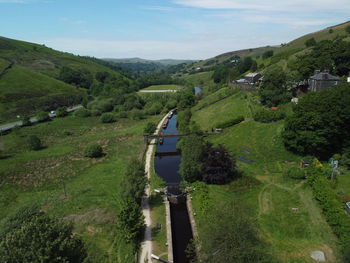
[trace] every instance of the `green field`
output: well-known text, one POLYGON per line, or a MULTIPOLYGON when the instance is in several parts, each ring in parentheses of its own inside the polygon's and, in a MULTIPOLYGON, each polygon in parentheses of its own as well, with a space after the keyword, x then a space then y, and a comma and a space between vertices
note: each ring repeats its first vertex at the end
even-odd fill
POLYGON ((153 85, 142 90, 178 90, 182 88, 181 86, 177 85, 170 84, 168 85, 153 85))
POLYGON ((208 131, 212 128, 214 128, 220 123, 234 119, 240 116, 247 118, 252 118, 254 110, 259 106, 255 103, 253 98, 251 94, 247 93, 240 92, 229 88, 226 88, 208 96, 208 97, 199 102, 194 108, 193 115, 193 119, 203 130, 208 131), (221 101, 220 98, 225 98, 221 101))
MULTIPOLYGON (((272 251, 282 263, 300 263, 315 262, 310 258, 309 253, 314 250, 321 250, 325 252, 328 262, 338 262, 336 258, 338 254, 337 240, 324 218, 316 202, 313 198, 311 191, 304 181, 290 179, 285 176, 286 172, 289 168, 298 166, 301 157, 295 155, 285 150, 280 135, 283 128, 283 121, 267 124, 259 123, 252 120, 248 120, 232 127, 226 129, 220 134, 207 137, 211 143, 224 145, 236 159, 239 169, 244 176, 228 185, 220 186, 211 185, 204 187, 197 187, 193 194, 193 205, 197 215, 196 217, 200 236, 202 226, 206 224, 206 214, 210 211, 210 207, 225 202, 230 199, 238 200, 246 206, 257 224, 261 235, 269 244, 272 251)), ((213 122, 221 122, 227 119, 227 115, 232 116, 239 114, 249 116, 247 97, 236 94, 224 100, 194 112, 193 119, 203 128, 210 127, 213 122)))
POLYGON ((50 214, 75 222, 75 232, 82 237, 86 244, 91 262, 133 262, 135 256, 130 245, 121 239, 116 228, 116 216, 120 205, 118 195, 120 190, 123 186, 120 183, 129 160, 133 158, 141 158, 144 147, 142 133, 146 122, 159 120, 157 116, 141 121, 122 119, 112 124, 101 124, 98 117, 82 118, 70 116, 64 118, 57 118, 49 122, 15 130, 11 133, 0 138, 0 148, 7 158, 0 159, 0 220, 13 213, 19 208, 31 204, 38 203, 50 214), (103 158, 93 159, 83 157, 83 151, 86 145, 96 142, 102 145, 106 154, 103 158), (41 138, 46 148, 39 151, 33 152, 26 150, 25 143, 27 135, 36 135, 41 138), (64 197, 64 185, 69 197, 64 197))

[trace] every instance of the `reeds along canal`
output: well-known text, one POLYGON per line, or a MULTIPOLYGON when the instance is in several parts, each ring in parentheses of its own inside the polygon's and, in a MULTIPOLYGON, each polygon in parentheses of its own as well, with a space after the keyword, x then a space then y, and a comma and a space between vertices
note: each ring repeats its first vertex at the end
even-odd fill
MULTIPOLYGON (((186 197, 181 195, 179 185, 181 181, 181 177, 178 173, 181 158, 180 154, 177 150, 176 145, 178 141, 178 137, 164 137, 162 142, 158 144, 155 160, 155 167, 156 173, 167 183, 168 193, 172 196, 180 196, 180 198, 174 198, 168 197, 170 200, 170 207, 171 229, 172 233, 173 255, 174 263, 187 263, 191 260, 187 257, 186 250, 193 236, 188 212, 186 202, 186 197)), ((167 123, 162 129, 163 134, 179 134, 176 127, 177 121, 177 117, 175 113, 168 119, 167 123)))

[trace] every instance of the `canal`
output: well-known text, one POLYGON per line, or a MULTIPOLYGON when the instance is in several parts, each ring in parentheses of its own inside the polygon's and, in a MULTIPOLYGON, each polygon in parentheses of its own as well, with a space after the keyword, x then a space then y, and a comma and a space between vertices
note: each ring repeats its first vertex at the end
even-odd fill
MULTIPOLYGON (((162 144, 158 143, 157 150, 155 157, 155 169, 157 174, 166 182, 169 194, 180 194, 181 192, 180 188, 181 176, 178 172, 181 160, 181 156, 176 146, 178 142, 178 137, 166 137, 162 144)), ((187 255, 186 250, 193 237, 191 225, 186 202, 177 204, 170 203, 170 212, 172 236, 173 252, 174 263, 189 263, 190 259, 187 255)), ((165 134, 178 134, 177 125, 177 116, 175 113, 169 120, 167 127, 161 131, 165 134)), ((194 88, 195 95, 201 94, 202 89, 198 87, 194 88)))
MULTIPOLYGON (((158 144, 155 160, 155 168, 156 172, 166 183, 168 187, 168 191, 173 194, 177 194, 181 193, 179 186, 182 178, 178 172, 181 159, 181 155, 177 150, 176 145, 178 141, 178 137, 172 137, 170 138, 165 138, 163 144, 158 144)), ((187 263, 191 261, 186 254, 186 249, 193 236, 188 212, 186 203, 174 204, 170 202, 170 212, 172 236, 173 252, 174 263, 187 263)), ((176 127, 177 121, 177 116, 175 113, 170 120, 166 129, 162 129, 164 134, 179 134, 176 127)))

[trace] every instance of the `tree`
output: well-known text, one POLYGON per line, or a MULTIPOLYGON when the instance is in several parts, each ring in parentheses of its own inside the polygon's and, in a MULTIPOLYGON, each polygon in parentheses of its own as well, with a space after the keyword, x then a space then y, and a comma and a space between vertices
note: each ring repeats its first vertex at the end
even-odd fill
POLYGON ((35 135, 32 135, 27 138, 27 144, 29 149, 32 150, 36 151, 39 150, 43 147, 42 144, 41 140, 35 135))
POLYGON ((315 39, 313 38, 311 38, 305 41, 305 46, 308 47, 315 46, 317 43, 315 39))
POLYGON ((345 30, 349 35, 350 33, 350 25, 348 25, 345 30))
POLYGON ((205 183, 212 184, 225 184, 229 182, 238 176, 235 166, 235 161, 221 144, 217 147, 213 147, 210 143, 207 143, 205 149, 203 153, 203 158, 201 170, 201 175, 202 179, 205 183))
POLYGON ((291 96, 288 92, 287 87, 287 75, 281 67, 276 67, 266 71, 263 82, 260 88, 259 93, 262 103, 270 107, 272 106, 276 106, 280 104, 285 103, 290 101, 291 96))
POLYGON ((181 151, 181 155, 182 155, 179 172, 184 180, 189 182, 193 182, 201 179, 201 170, 204 147, 204 143, 203 140, 200 136, 194 135, 182 138, 179 144, 181 151))
POLYGON ((88 109, 84 108, 79 108, 81 109, 76 110, 74 114, 75 116, 80 117, 88 117, 92 114, 91 113, 88 109))
POLYGON ((104 123, 111 123, 115 122, 115 118, 114 114, 110 113, 103 113, 100 118, 101 122, 104 123))
POLYGON ((145 127, 144 129, 144 133, 147 134, 153 134, 155 131, 157 127, 157 125, 156 124, 152 122, 148 122, 145 127))
POLYGON ((350 84, 345 83, 337 86, 331 89, 310 93, 306 96, 302 98, 293 110, 293 115, 287 118, 285 124, 285 129, 282 135, 286 148, 291 151, 301 154, 308 154, 327 159, 335 153, 340 153, 350 140, 350 106, 348 102, 350 101, 350 84))
POLYGON ((269 51, 265 51, 262 56, 263 59, 266 59, 273 56, 274 52, 273 50, 267 50, 269 51))
POLYGON ((85 157, 96 158, 101 157, 103 154, 103 150, 101 146, 97 144, 91 144, 86 147, 84 151, 84 155, 85 157))
POLYGON ((32 124, 31 120, 30 122, 30 117, 28 115, 24 115, 26 116, 23 116, 22 121, 22 126, 31 126, 32 124))
POLYGON ((13 216, 8 217, 1 227, 0 238, 0 261, 9 263, 24 262, 62 263, 63 262, 79 263, 84 261, 87 257, 87 253, 84 247, 83 241, 76 235, 73 235, 73 225, 49 216, 35 207, 27 207, 22 209, 13 216))
POLYGON ((56 111, 56 116, 59 117, 64 117, 68 115, 67 108, 68 107, 62 106, 64 107, 59 107, 56 111))
POLYGON ((95 75, 96 80, 98 80, 100 82, 105 83, 108 78, 110 77, 110 73, 108 72, 97 72, 95 75))
POLYGON ((36 117, 39 123, 40 122, 45 122, 49 120, 50 120, 50 118, 47 112, 40 112, 36 117))

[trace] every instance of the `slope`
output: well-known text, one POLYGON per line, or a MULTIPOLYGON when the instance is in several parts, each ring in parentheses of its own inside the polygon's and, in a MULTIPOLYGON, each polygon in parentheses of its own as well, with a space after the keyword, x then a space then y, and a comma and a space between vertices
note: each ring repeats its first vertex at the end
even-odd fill
POLYGON ((58 105, 52 105, 52 97, 60 101, 59 106, 79 103, 86 93, 86 89, 79 89, 73 85, 67 84, 59 79, 60 70, 64 67, 68 67, 77 70, 88 72, 92 77, 92 84, 97 81, 93 78, 97 72, 107 72, 117 79, 127 79, 121 74, 95 62, 95 60, 57 51, 42 45, 0 37, 0 120, 4 121, 12 118, 16 115, 28 114, 33 113, 39 110, 48 110, 58 105), (39 98, 42 103, 35 104, 39 98))

